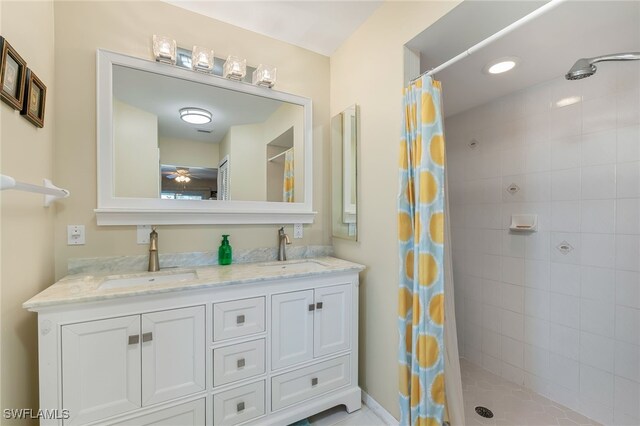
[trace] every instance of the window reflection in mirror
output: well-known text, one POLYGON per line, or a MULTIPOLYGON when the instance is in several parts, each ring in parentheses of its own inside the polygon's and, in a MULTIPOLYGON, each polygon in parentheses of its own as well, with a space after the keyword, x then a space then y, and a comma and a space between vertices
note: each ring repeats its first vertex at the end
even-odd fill
POLYGON ((332 118, 331 124, 332 194, 332 232, 334 237, 357 240, 357 156, 359 141, 359 109, 358 105, 352 105, 336 116, 332 118))
POLYGON ((113 110, 114 192, 116 197, 177 199, 190 200, 220 200, 294 202, 304 202, 304 108, 299 105, 122 66, 113 65, 113 110))

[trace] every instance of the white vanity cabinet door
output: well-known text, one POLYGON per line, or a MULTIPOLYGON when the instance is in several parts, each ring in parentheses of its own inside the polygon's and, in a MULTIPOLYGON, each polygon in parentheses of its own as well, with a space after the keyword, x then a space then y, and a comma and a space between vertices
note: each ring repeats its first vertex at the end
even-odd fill
POLYGON ((206 403, 205 398, 164 409, 148 414, 112 424, 115 426, 174 426, 201 426, 205 424, 206 403))
POLYGON ((64 425, 79 425, 139 408, 141 404, 140 359, 140 315, 135 315, 62 326, 62 406, 69 410, 70 418, 64 421, 64 425))
POLYGON ((277 369, 313 359, 313 320, 315 307, 313 290, 307 290, 274 295, 272 299, 272 369, 277 369))
POLYGON ((326 287, 316 288, 314 298, 316 305, 314 323, 314 357, 319 357, 349 349, 350 345, 351 293, 351 284, 326 287))
POLYGON ((206 339, 205 332, 205 306, 200 306, 143 314, 142 319, 141 349, 142 353, 142 405, 146 406, 180 397, 204 390, 206 381, 205 368, 206 339))

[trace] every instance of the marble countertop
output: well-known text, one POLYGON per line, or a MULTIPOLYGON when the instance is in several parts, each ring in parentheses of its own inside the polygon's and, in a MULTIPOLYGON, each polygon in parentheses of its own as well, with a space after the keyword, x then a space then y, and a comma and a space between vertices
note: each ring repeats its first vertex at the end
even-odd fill
POLYGON ((147 272, 127 274, 80 274, 67 276, 25 302, 23 308, 35 311, 41 308, 73 303, 92 302, 125 297, 209 288, 220 286, 262 282, 267 280, 321 275, 340 272, 365 270, 365 266, 332 257, 317 257, 319 258, 301 259, 282 262, 270 262, 235 264, 223 266, 165 269, 158 272, 147 272), (121 279, 150 279, 161 276, 165 281, 109 288, 105 287, 105 282, 121 279), (196 277, 191 279, 167 280, 165 276, 194 272, 196 277))

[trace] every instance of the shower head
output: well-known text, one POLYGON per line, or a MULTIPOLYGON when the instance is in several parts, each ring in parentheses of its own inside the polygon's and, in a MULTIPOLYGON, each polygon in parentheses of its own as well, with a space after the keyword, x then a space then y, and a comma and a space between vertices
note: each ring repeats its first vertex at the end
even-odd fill
POLYGON ((582 58, 577 61, 565 76, 566 80, 577 80, 589 77, 596 73, 597 68, 594 64, 599 62, 608 61, 619 61, 640 60, 640 52, 631 52, 627 53, 621 53, 606 55, 590 58, 582 58))

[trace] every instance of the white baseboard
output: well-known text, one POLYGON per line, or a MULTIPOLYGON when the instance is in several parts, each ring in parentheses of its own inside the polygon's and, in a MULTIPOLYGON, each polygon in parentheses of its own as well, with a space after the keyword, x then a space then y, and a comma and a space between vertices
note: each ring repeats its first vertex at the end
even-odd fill
POLYGON ((381 405, 374 399, 364 391, 362 391, 362 402, 372 411, 379 417, 389 426, 398 426, 399 424, 398 420, 381 405))

